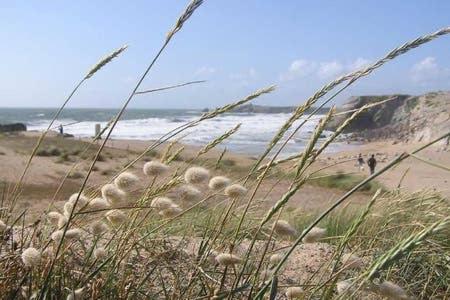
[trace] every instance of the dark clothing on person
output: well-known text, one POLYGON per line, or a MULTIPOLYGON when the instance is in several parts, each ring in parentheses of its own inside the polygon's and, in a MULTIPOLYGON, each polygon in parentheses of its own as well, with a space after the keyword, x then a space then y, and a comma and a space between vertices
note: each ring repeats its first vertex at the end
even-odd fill
POLYGON ((376 160, 373 155, 372 157, 369 158, 367 162, 370 169, 370 174, 374 174, 376 165, 377 164, 376 160))
POLYGON ((59 127, 59 131, 62 136, 63 134, 63 125, 60 125, 59 127))

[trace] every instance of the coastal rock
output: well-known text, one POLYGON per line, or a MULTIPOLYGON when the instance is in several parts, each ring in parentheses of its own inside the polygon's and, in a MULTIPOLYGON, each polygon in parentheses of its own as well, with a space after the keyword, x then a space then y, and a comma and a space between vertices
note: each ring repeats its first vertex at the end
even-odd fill
POLYGON ((9 124, 0 124, 0 132, 15 132, 26 131, 27 129, 26 125, 22 123, 13 123, 9 124))
MULTIPOLYGON (((416 142, 427 142, 431 140, 444 132, 446 128, 450 128, 450 92, 432 92, 421 96, 401 95, 369 96, 352 97, 349 101, 339 108, 339 111, 346 111, 361 108, 363 105, 382 101, 393 97, 395 99, 369 109, 353 120, 344 132, 349 133, 349 139, 357 141, 366 140, 370 141, 388 139, 394 139, 394 143, 415 141, 416 142)), ((347 118, 353 113, 351 112, 333 118, 327 128, 329 130, 334 130, 347 118)), ((441 142, 449 144, 449 140, 441 142)))

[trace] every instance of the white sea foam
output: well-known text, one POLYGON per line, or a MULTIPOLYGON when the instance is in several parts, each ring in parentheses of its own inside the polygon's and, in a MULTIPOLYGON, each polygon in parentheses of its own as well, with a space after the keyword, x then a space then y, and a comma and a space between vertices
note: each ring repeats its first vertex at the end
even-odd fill
MULTIPOLYGON (((223 143, 222 146, 226 146, 230 151, 255 155, 260 154, 287 119, 289 118, 290 114, 279 113, 281 114, 227 114, 202 122, 195 127, 187 130, 182 133, 184 137, 182 141, 188 144, 203 145, 213 140, 238 124, 243 123, 238 132, 223 143)), ((199 115, 185 114, 181 114, 168 117, 155 117, 140 119, 129 119, 119 121, 110 138, 117 139, 128 139, 151 140, 157 139, 169 131, 187 122, 197 119, 199 115)), ((106 126, 107 122, 84 121, 76 123, 72 119, 61 119, 54 124, 66 124, 75 123, 64 127, 64 132, 80 137, 92 137, 94 134, 95 123, 100 123, 102 127, 106 126)), ((284 152, 284 156, 299 152, 304 147, 305 143, 309 138, 315 127, 319 118, 317 116, 312 120, 308 121, 296 135, 294 140, 290 140, 284 152)), ((35 120, 28 126, 29 130, 42 130, 46 128, 50 120, 35 120)), ((293 126, 294 128, 304 120, 297 120, 293 126)), ((343 145, 335 144, 331 146, 331 151, 332 149, 343 145)), ((325 132, 326 137, 331 132, 325 132)))

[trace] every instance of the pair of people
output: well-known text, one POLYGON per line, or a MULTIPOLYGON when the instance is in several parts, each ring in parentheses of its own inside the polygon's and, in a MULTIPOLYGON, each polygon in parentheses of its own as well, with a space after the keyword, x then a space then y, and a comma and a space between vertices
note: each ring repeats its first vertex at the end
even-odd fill
MULTIPOLYGON (((375 169, 377 162, 374 156, 374 154, 373 153, 369 159, 368 159, 367 163, 369 167, 371 176, 373 173, 374 175, 375 169)), ((360 153, 358 157, 358 163, 360 170, 360 171, 364 171, 364 160, 361 153, 360 153)))

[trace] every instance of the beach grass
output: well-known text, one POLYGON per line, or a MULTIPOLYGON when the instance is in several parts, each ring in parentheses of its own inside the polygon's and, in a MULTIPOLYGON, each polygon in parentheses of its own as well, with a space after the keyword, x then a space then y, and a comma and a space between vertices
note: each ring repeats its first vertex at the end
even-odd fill
POLYGON ((249 166, 242 165, 230 158, 225 149, 212 159, 205 156, 240 129, 239 124, 211 141, 191 156, 185 156, 183 146, 178 147, 174 141, 187 129, 232 110, 236 107, 274 92, 276 86, 269 86, 202 115, 197 119, 168 132, 119 168, 103 168, 100 172, 107 177, 101 185, 90 185, 90 177, 95 172, 118 158, 119 154, 106 146, 112 133, 128 105, 140 89, 141 84, 170 43, 202 4, 201 0, 193 0, 182 13, 163 41, 161 48, 149 63, 120 110, 104 131, 103 140, 96 137, 73 148, 46 137, 49 129, 72 96, 83 83, 123 51, 122 47, 103 59, 89 71, 64 102, 46 131, 38 138, 15 186, 2 185, 0 209, 0 234, 3 241, 0 245, 0 290, 4 299, 256 299, 271 298, 311 299, 389 297, 394 300, 415 297, 425 299, 449 297, 450 275, 448 260, 450 255, 449 202, 436 192, 427 190, 412 193, 398 189, 388 190, 375 182, 376 178, 405 160, 450 135, 446 133, 408 153, 402 153, 372 175, 365 177, 349 174, 328 174, 312 170, 313 164, 352 121, 374 104, 362 107, 352 113, 325 142, 319 144, 319 138, 336 112, 333 107, 319 122, 302 153, 279 161, 279 155, 305 122, 293 128, 294 123, 322 98, 327 103, 347 87, 398 56, 449 32, 448 28, 420 37, 393 50, 371 65, 341 77, 324 86, 298 107, 273 138, 261 156, 249 166), (35 156, 54 156, 71 165, 61 182, 55 182, 55 197, 68 181, 75 186, 76 193, 66 197, 68 201, 58 206, 52 200, 43 217, 31 224, 25 223, 27 210, 17 205, 28 193, 39 192, 26 185, 26 177, 35 156), (301 194, 308 183, 327 189, 340 189, 346 192, 321 211, 305 211, 287 206, 294 195, 301 194), (348 199, 362 191, 372 198, 358 208, 348 205, 348 199), (285 183, 281 197, 270 201, 273 190, 279 188, 281 182, 285 183), (289 164, 287 173, 275 167, 280 164, 289 164), (87 168, 79 169, 80 162, 88 162, 87 168), (138 163, 143 164, 143 169, 133 167, 138 163), (314 259, 304 264, 308 257, 314 259))

